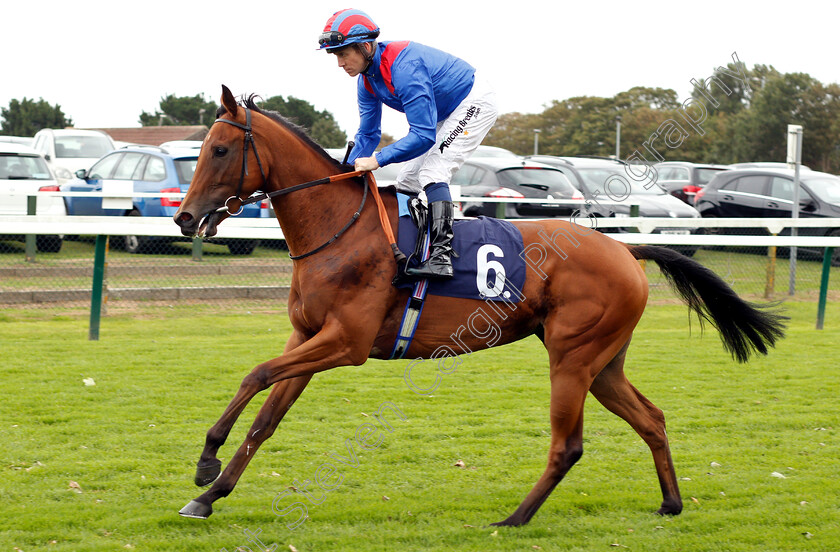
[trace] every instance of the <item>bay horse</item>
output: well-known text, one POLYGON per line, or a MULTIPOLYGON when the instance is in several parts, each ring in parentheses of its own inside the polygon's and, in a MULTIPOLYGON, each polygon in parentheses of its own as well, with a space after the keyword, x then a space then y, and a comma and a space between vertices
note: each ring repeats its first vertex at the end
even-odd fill
MULTIPOLYGON (((211 487, 178 512, 185 517, 208 518, 215 501, 231 492, 257 449, 273 432, 315 373, 342 366, 363 364, 369 358, 388 359, 410 291, 391 285, 398 268, 376 206, 363 203, 369 192, 364 178, 340 178, 347 167, 334 160, 303 132, 276 113, 260 111, 252 96, 239 103, 224 85, 217 117, 203 143, 192 182, 174 218, 185 236, 212 236, 225 218, 256 190, 272 194, 272 204, 295 264, 287 307, 293 330, 281 356, 256 365, 246 377, 216 424, 208 431, 195 476, 196 485, 211 487), (217 454, 241 412, 257 393, 272 388, 243 442, 222 472, 217 454)), ((664 415, 626 379, 624 365, 632 334, 646 307, 649 285, 638 260, 654 260, 689 308, 719 331, 724 347, 741 363, 755 353, 765 354, 784 333, 784 316, 742 300, 721 278, 695 261, 665 247, 626 245, 598 232, 564 219, 513 221, 525 244, 545 243, 545 237, 565 236, 562 250, 555 241, 536 269, 527 271, 520 302, 506 310, 489 308, 481 300, 429 296, 406 358, 438 359, 443 343, 452 356, 489 347, 486 337, 463 331, 462 325, 477 308, 501 331, 493 346, 509 343, 536 334, 543 343, 549 357, 551 436, 547 468, 513 514, 494 525, 518 526, 527 523, 582 454, 583 408, 588 391, 610 411, 625 420, 650 447, 663 498, 658 514, 680 514, 682 503, 665 429, 664 415)), ((396 232, 397 202, 394 190, 382 189, 381 201, 390 217, 391 232, 396 232)))

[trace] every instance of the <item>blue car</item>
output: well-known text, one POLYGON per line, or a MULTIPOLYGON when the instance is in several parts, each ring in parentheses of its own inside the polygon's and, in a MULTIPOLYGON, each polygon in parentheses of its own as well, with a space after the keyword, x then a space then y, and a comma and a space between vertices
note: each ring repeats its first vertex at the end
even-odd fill
MULTIPOLYGON (((76 178, 61 186, 61 191, 76 192, 93 192, 114 191, 121 193, 149 194, 186 192, 193 176, 197 162, 199 149, 171 149, 153 146, 130 146, 110 152, 100 159, 88 170, 77 171, 76 178)), ((68 215, 173 217, 180 204, 180 198, 138 197, 128 200, 128 204, 111 208, 107 203, 103 209, 103 197, 64 197, 68 215)), ((181 241, 175 237, 137 236, 128 235, 120 238, 115 245, 122 246, 130 253, 148 252, 155 243, 181 241)), ((237 255, 250 255, 260 240, 230 239, 213 239, 209 241, 226 244, 231 253, 237 255)), ((269 216, 267 203, 246 205, 239 217, 256 218, 269 216)))

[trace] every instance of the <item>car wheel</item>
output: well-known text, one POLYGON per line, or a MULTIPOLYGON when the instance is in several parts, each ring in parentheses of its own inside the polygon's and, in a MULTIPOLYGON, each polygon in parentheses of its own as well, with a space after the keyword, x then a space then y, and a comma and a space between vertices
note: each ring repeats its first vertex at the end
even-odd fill
MULTIPOLYGON (((711 235, 721 235, 721 229, 716 227, 705 227, 702 229, 704 234, 711 235)), ((715 219, 720 218, 716 214, 712 213, 703 213, 701 218, 708 219, 715 219)))
MULTIPOLYGON (((124 238, 124 248, 128 253, 137 254, 147 252, 151 239, 147 236, 126 235, 124 238)), ((135 209, 130 212, 128 216, 142 216, 140 212, 135 209)))
MULTIPOLYGON (((700 233, 715 236, 722 235, 722 229, 718 227, 705 227, 700 229, 700 233)), ((701 213, 702 218, 707 219, 717 219, 719 218, 715 213, 709 212, 701 213)), ((721 250, 724 248, 722 246, 714 245, 707 245, 703 248, 710 250, 721 250)))
POLYGON ((63 240, 61 236, 54 235, 50 236, 40 236, 36 236, 36 247, 39 252, 56 253, 60 251, 63 243, 63 240))
POLYGON ((229 250, 232 255, 251 255, 259 243, 259 240, 235 240, 237 241, 232 241, 227 244, 229 250))

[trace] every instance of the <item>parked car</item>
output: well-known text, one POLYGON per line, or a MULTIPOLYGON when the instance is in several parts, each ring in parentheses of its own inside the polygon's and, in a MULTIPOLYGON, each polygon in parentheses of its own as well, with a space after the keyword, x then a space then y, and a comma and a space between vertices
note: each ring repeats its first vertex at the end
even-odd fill
MULTIPOLYGON (((11 142, 0 142, 0 215, 28 215, 28 196, 32 195, 36 196, 36 215, 66 215, 65 205, 60 197, 38 196, 38 192, 59 190, 57 183, 42 155, 31 147, 11 142)), ((59 252, 62 246, 63 237, 59 235, 38 235, 36 239, 37 250, 43 252, 59 252)), ((0 236, 0 240, 10 240, 21 241, 25 239, 22 235, 0 236)))
POLYGON ((77 170, 90 168, 96 161, 109 152, 116 149, 116 145, 109 135, 100 131, 69 128, 67 129, 43 129, 37 132, 34 137, 33 147, 42 153, 53 171, 58 181, 62 183, 71 179, 77 170))
POLYGON ((656 164, 654 168, 657 173, 657 185, 667 192, 688 204, 693 205, 696 192, 710 181, 718 172, 729 169, 729 166, 710 164, 698 164, 690 162, 676 161, 667 161, 656 164))
MULTIPOLYGON (((584 195, 576 189, 562 172, 548 165, 519 158, 499 157, 490 157, 482 158, 470 157, 451 179, 451 185, 460 185, 461 196, 518 199, 565 199, 584 200, 584 195)), ((537 203, 500 203, 471 200, 461 202, 461 208, 465 216, 496 216, 498 205, 504 205, 504 218, 569 216, 576 210, 580 208, 579 204, 537 203)))
MULTIPOLYGON (((399 162, 397 163, 392 163, 377 169, 373 172, 378 187, 382 188, 390 186, 396 187, 396 181, 399 173, 406 162, 399 162)), ((346 148, 327 148, 325 151, 335 160, 343 162, 346 154, 346 148)), ((463 218, 463 214, 460 209, 458 201, 454 203, 454 218, 463 218)))
MULTIPOLYGON (((589 208, 589 212, 596 217, 630 217, 632 205, 638 205, 640 217, 701 218, 697 210, 664 191, 653 182, 642 182, 628 177, 625 163, 611 159, 579 157, 559 157, 539 155, 526 158, 538 160, 561 170, 592 204, 589 208), (613 200, 606 194, 607 186, 612 187, 616 185, 620 188, 612 191, 613 200)), ((655 233, 672 234, 698 234, 702 229, 681 227, 669 228, 656 228, 655 233)), ((693 246, 671 246, 689 257, 694 254, 699 247, 693 246)), ((628 232, 629 228, 605 228, 604 232, 628 232)))
MULTIPOLYGON (((718 175, 698 193, 695 199, 697 207, 703 217, 763 217, 786 218, 792 216, 794 183, 794 171, 789 169, 758 168, 729 170, 718 175)), ((831 174, 809 170, 800 172, 799 209, 798 217, 803 218, 828 217, 840 217, 840 178, 831 174)), ((798 228, 798 235, 840 236, 840 228, 798 228)), ((733 233, 747 230, 767 235, 766 229, 719 229, 723 233, 733 233)), ((822 255, 822 249, 798 248, 807 254, 822 255)), ((840 266, 840 248, 835 248, 832 263, 840 266)), ((790 235, 790 228, 783 230, 782 235, 790 235)))
MULTIPOLYGON (((115 189, 121 187, 128 193, 181 193, 186 192, 193 176, 197 162, 199 149, 171 150, 153 146, 138 146, 125 148, 111 152, 95 163, 90 169, 77 171, 76 178, 61 186, 61 190, 72 192, 102 192, 104 188, 115 189)), ((124 208, 103 208, 103 197, 65 197, 67 213, 71 215, 173 217, 180 204, 180 199, 153 197, 136 197, 124 208)), ((128 252, 137 253, 148 251, 153 243, 180 241, 178 237, 128 236, 122 240, 122 245, 128 252)), ((243 255, 251 254, 260 240, 228 240, 212 238, 207 241, 226 244, 232 254, 243 255)), ((239 216, 255 218, 268 216, 265 204, 249 204, 239 216)))
POLYGON ((471 157, 475 158, 498 157, 511 159, 512 158, 522 159, 521 157, 513 152, 504 148, 495 146, 479 145, 476 150, 472 153, 471 157))
POLYGON ((159 147, 166 149, 193 149, 200 150, 203 144, 203 141, 197 140, 172 140, 174 141, 163 142, 159 147))
POLYGON ((10 142, 25 145, 31 147, 34 141, 34 137, 27 137, 4 135, 0 135, 0 142, 10 142))
MULTIPOLYGON (((727 165, 731 169, 754 168, 761 169, 789 169, 790 167, 787 163, 781 162, 743 162, 727 165)), ((804 165, 800 165, 801 170, 811 170, 810 168, 804 165)))

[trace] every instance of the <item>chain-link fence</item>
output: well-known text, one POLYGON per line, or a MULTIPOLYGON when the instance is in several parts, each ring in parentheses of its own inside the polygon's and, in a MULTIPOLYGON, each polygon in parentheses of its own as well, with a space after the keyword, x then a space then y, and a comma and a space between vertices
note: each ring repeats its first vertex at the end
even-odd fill
MULTIPOLYGON (((789 252, 786 248, 778 248, 775 252, 765 247, 703 246, 695 252, 693 258, 720 276, 740 295, 750 301, 780 300, 790 297, 791 275, 789 252)), ((795 265, 794 296, 800 300, 818 300, 821 281, 823 260, 821 250, 799 251, 795 265)), ((654 263, 647 262, 645 269, 649 281, 651 301, 675 299, 673 291, 654 263)), ((840 267, 831 267, 828 289, 829 298, 840 299, 840 267)))
MULTIPOLYGON (((105 314, 129 311, 147 311, 202 307, 206 309, 281 310, 287 296, 292 274, 292 262, 282 240, 252 240, 231 238, 224 242, 195 244, 160 238, 148 240, 142 253, 127 252, 125 236, 114 236, 109 239, 106 258, 104 304, 105 314)), ((66 237, 59 253, 40 252, 28 260, 23 242, 0 241, 0 308, 32 308, 60 312, 90 308, 94 260, 95 238, 91 236, 66 237)), ((768 253, 768 247, 738 247, 706 245, 696 250, 692 257, 722 277, 741 295, 752 300, 780 300, 788 297, 790 286, 790 264, 786 249, 779 248, 775 255, 768 253)), ((799 251, 795 274, 795 298, 802 300, 817 300, 822 276, 821 250, 799 251)), ((650 281, 650 301, 669 301, 677 298, 654 263, 646 263, 645 270, 650 281)), ((832 267, 830 274, 828 300, 840 298, 840 267, 832 267)))
MULTIPOLYGON (((173 309, 202 304, 210 308, 232 308, 235 304, 247 308, 254 302, 269 302, 274 309, 287 297, 291 278, 292 263, 282 240, 229 239, 221 243, 173 242, 167 239, 147 239, 142 253, 131 253, 126 249, 126 236, 113 236, 108 239, 104 277, 104 305, 106 313, 142 309, 173 309)), ((0 308, 21 307, 63 311, 69 309, 85 309, 90 307, 94 267, 95 237, 91 236, 66 237, 59 253, 39 252, 32 258, 28 258, 23 242, 0 241, 0 308)))

